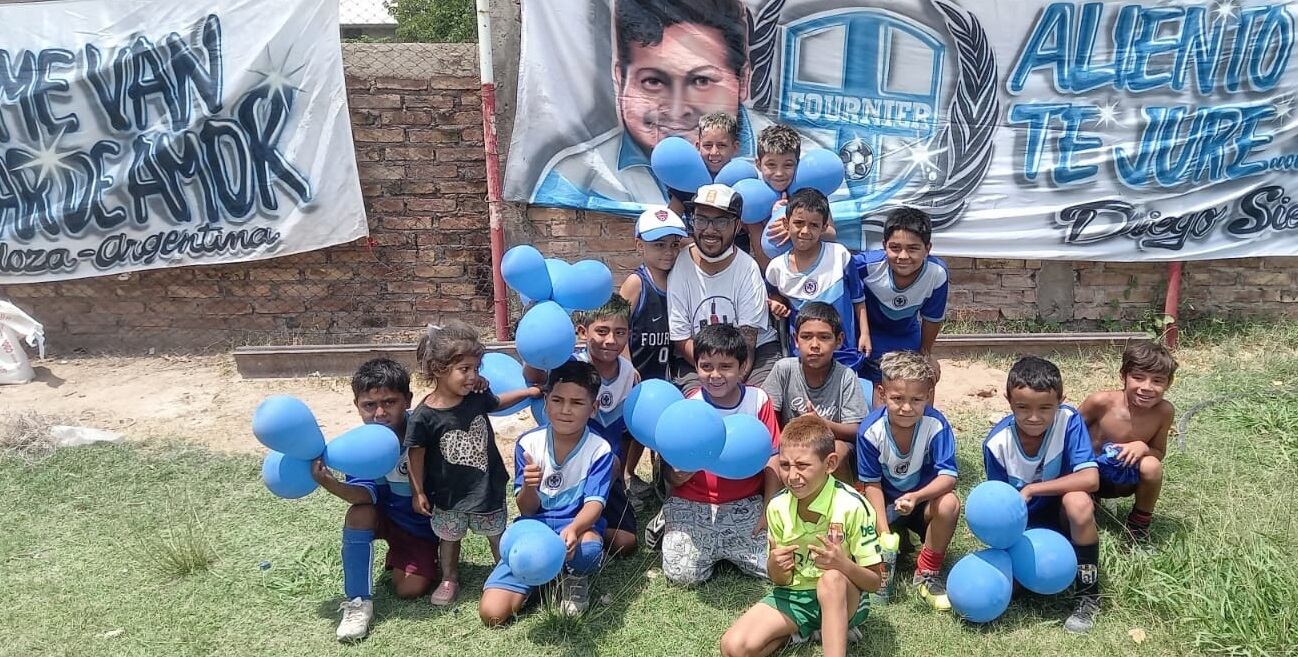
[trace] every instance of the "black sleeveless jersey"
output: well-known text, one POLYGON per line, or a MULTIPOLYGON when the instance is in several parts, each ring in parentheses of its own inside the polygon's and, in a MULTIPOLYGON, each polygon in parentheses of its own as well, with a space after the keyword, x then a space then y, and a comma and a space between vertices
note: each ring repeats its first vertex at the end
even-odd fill
POLYGON ((641 289, 630 324, 629 349, 632 363, 640 375, 642 380, 652 378, 671 380, 672 365, 676 358, 669 332, 666 292, 656 287, 647 269, 642 265, 632 274, 641 278, 641 289))

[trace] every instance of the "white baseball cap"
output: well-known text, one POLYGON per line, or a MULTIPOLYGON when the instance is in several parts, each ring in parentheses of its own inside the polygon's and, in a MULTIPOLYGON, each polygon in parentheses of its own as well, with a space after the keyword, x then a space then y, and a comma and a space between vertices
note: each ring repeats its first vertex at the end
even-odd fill
POLYGON ((723 184, 715 183, 699 187, 693 199, 685 203, 686 209, 691 212, 699 205, 708 206, 725 211, 738 216, 742 213, 743 199, 732 187, 723 184))
POLYGON ((646 242, 656 241, 671 235, 687 237, 684 221, 674 212, 666 207, 650 207, 640 214, 635 224, 635 236, 646 242))

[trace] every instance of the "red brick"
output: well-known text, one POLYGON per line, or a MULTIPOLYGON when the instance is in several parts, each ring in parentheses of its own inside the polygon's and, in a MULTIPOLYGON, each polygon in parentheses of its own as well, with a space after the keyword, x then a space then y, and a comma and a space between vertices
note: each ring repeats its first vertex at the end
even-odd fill
POLYGON ((390 147, 384 149, 384 159, 388 161, 409 160, 433 160, 435 157, 440 159, 440 154, 430 147, 390 147))
POLYGON ((483 229, 488 228, 489 221, 487 217, 481 216, 461 216, 451 217, 441 217, 437 219, 437 228, 441 230, 466 230, 483 229))
POLYGON ((402 97, 397 94, 356 94, 350 96, 348 101, 351 108, 374 109, 394 109, 402 107, 402 97))
POLYGON ((166 287, 166 295, 169 297, 188 298, 218 298, 222 296, 220 286, 216 284, 188 284, 184 285, 174 285, 166 287))
POLYGON ((380 112, 379 124, 387 126, 407 126, 417 128, 425 127, 431 125, 433 120, 431 112, 422 110, 416 111, 410 111, 386 111, 380 112))
POLYGON ((406 202, 407 209, 411 212, 426 212, 431 213, 452 212, 457 209, 457 200, 449 198, 422 198, 420 199, 411 199, 406 202))
POLYGON ((425 180, 448 179, 455 178, 458 174, 458 169, 453 165, 440 164, 436 165, 410 165, 406 168, 408 180, 425 180))
POLYGON ((437 149, 437 161, 443 162, 482 161, 485 157, 485 152, 480 148, 467 147, 465 148, 441 147, 437 149))
POLYGON ((419 91, 428 89, 428 81, 422 79, 381 77, 374 80, 374 87, 378 89, 405 91, 419 91))
POLYGON ((977 259, 975 262, 975 268, 980 269, 1023 269, 1026 261, 1015 259, 977 259))
POLYGON ((481 81, 475 77, 451 76, 433 76, 428 80, 430 89, 462 89, 466 90, 473 89, 479 89, 481 86, 481 81))
POLYGON ((405 129, 398 127, 383 128, 363 127, 357 127, 353 129, 353 139, 358 142, 392 142, 399 143, 404 141, 405 137, 405 129))
POLYGON ((457 129, 419 129, 411 128, 406 131, 406 136, 409 142, 414 143, 458 143, 462 141, 461 130, 457 129))

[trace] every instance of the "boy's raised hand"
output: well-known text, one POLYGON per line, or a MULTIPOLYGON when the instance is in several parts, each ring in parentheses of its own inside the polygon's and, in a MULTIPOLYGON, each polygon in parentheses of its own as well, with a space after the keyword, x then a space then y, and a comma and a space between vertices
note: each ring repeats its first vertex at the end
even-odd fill
POLYGON ((771 559, 780 570, 787 573, 792 572, 796 563, 796 545, 779 546, 772 540, 768 540, 769 550, 771 559))
POLYGON ((541 485, 542 475, 541 467, 533 462, 529 454, 524 453, 524 460, 525 464, 523 472, 523 487, 537 489, 541 485))
POLYGON ((822 571, 835 570, 846 573, 852 562, 847 557, 840 544, 832 543, 827 540, 825 536, 817 536, 817 540, 821 543, 821 546, 812 545, 808 547, 812 554, 814 562, 822 571))

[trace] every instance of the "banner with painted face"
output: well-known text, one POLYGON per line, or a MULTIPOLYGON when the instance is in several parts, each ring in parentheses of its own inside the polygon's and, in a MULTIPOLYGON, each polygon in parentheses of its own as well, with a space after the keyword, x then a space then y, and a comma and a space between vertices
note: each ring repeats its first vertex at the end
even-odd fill
POLYGON ((342 68, 336 0, 213 0, 197 3, 168 0, 51 0, 0 5, 0 256, 0 284, 63 280, 174 266, 257 260, 317 249, 367 235, 367 225, 354 155, 342 68))
POLYGON ((754 158, 756 135, 766 126, 778 122, 799 130, 803 149, 830 148, 844 163, 845 182, 830 198, 839 240, 854 249, 877 248, 886 212, 902 204, 922 208, 933 216, 935 252, 957 256, 1126 261, 1184 260, 1298 254, 1298 117, 1295 108, 1295 3, 1247 1, 878 0, 549 0, 523 2, 523 38, 518 105, 506 177, 506 197, 539 205, 598 210, 631 216, 670 197, 648 166, 653 146, 673 134, 695 141, 700 116, 720 110, 738 118, 737 158, 754 158))

